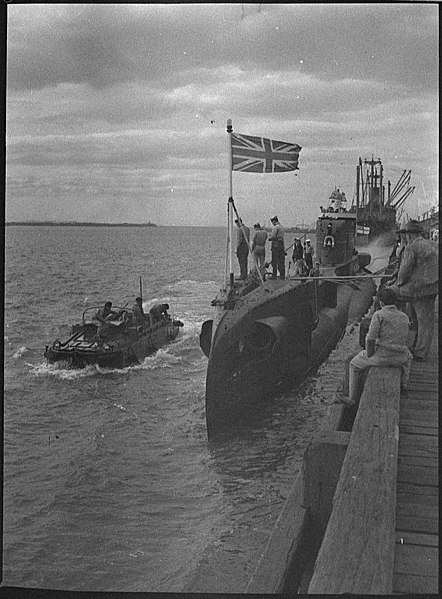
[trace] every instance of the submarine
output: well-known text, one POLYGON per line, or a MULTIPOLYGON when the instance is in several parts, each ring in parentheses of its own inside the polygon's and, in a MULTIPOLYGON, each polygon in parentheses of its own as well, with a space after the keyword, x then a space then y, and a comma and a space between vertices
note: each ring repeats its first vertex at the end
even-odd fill
MULTIPOLYGON (((376 293, 374 275, 367 269, 372 259, 369 253, 358 253, 356 246, 357 223, 356 214, 348 211, 335 191, 327 208, 322 208, 316 223, 316 264, 308 275, 269 279, 264 269, 256 268, 244 281, 234 281, 233 274, 212 302, 214 309, 213 319, 203 322, 200 335, 200 347, 208 359, 206 378, 205 405, 207 432, 209 440, 222 435, 257 409, 257 405, 271 400, 302 382, 308 374, 315 371, 335 347, 349 325, 358 321, 368 310, 376 293)), ((232 197, 228 200, 237 215, 232 197)))

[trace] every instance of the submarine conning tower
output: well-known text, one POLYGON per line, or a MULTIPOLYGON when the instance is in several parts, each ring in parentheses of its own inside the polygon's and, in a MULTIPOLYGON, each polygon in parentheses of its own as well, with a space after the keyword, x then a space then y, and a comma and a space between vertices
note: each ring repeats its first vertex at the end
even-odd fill
POLYGON ((328 208, 321 207, 321 216, 317 219, 316 228, 316 256, 321 265, 326 266, 334 266, 348 262, 356 252, 355 248, 356 242, 356 215, 347 211, 345 194, 337 189, 331 194, 328 208))

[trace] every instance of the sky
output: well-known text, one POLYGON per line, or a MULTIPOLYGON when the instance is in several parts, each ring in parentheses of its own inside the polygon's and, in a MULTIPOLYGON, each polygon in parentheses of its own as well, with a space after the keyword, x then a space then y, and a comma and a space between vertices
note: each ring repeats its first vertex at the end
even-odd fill
POLYGON ((229 185, 227 118, 232 120, 234 132, 296 143, 302 147, 297 173, 259 174, 232 172, 232 187, 236 208, 246 224, 268 223, 276 213, 282 225, 312 224, 335 187, 342 189, 350 202, 355 194, 356 166, 360 158, 381 158, 386 179, 396 182, 404 169, 411 169, 415 191, 405 203, 403 217, 414 218, 438 203, 439 36, 437 3, 392 3, 369 4, 7 4, 6 171, 5 221, 153 222, 159 225, 225 226, 229 185))

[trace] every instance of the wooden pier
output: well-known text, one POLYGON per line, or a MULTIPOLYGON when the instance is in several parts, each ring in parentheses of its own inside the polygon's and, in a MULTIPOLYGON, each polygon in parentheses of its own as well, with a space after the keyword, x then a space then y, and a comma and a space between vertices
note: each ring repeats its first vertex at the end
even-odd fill
POLYGON ((436 326, 432 349, 427 363, 413 362, 407 396, 400 396, 400 370, 395 368, 371 368, 350 432, 348 428, 349 409, 339 403, 331 406, 327 429, 318 433, 306 450, 302 472, 296 481, 267 547, 246 589, 246 593, 289 593, 379 595, 437 593, 439 589, 438 523, 438 339, 436 326))
POLYGON ((408 397, 402 397, 400 401, 399 435, 396 506, 395 549, 393 584, 393 593, 438 593, 438 530, 438 505, 439 501, 438 482, 439 469, 438 458, 438 351, 436 334, 429 360, 424 363, 413 362, 410 377, 408 397))

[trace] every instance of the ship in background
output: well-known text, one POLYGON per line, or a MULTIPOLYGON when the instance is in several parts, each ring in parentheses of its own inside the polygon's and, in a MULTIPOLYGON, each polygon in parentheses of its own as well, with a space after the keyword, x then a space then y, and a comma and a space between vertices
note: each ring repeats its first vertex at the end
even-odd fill
POLYGON ((378 238, 382 238, 382 242, 386 245, 393 245, 395 232, 400 216, 400 212, 406 199, 413 193, 415 188, 410 186, 411 170, 404 170, 393 188, 390 180, 387 181, 387 189, 385 188, 384 181, 383 165, 380 159, 374 159, 373 154, 370 160, 359 158, 356 176, 356 193, 350 211, 356 214, 357 228, 357 245, 366 245, 378 238), (367 167, 365 173, 363 167, 367 167))
POLYGON ((420 223, 424 230, 424 236, 431 240, 435 241, 439 241, 439 211, 434 205, 431 209, 422 214, 418 216, 417 221, 420 223))

